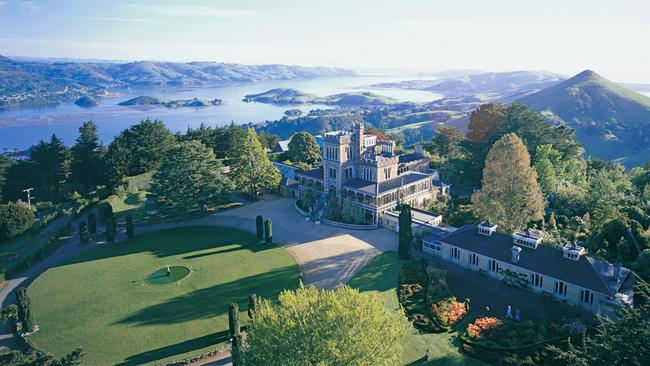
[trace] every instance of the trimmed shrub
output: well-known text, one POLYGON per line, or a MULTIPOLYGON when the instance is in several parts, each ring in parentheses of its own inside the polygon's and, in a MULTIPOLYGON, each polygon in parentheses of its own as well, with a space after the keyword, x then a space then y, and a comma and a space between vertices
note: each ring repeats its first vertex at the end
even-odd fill
POLYGON ((256 294, 249 294, 249 302, 248 315, 250 319, 254 319, 253 318, 258 308, 259 304, 256 294))
POLYGON ((272 223, 271 219, 267 219, 265 222, 265 240, 266 244, 271 244, 272 242, 272 223))
POLYGON ((262 216, 260 215, 259 214, 256 218, 256 230, 257 238, 260 240, 264 238, 264 221, 262 216))
POLYGON ((127 215, 125 219, 126 221, 126 230, 128 238, 133 238, 135 237, 135 233, 133 219, 131 215, 127 215))
POLYGON ((90 237, 88 231, 86 222, 80 220, 79 225, 79 229, 80 241, 85 244, 89 242, 90 241, 90 237))
POLYGON ((18 320, 22 323, 23 329, 27 332, 32 333, 35 329, 35 325, 33 315, 31 309, 31 303, 29 298, 25 287, 17 288, 16 294, 18 313, 18 320))
POLYGON ((0 205, 0 242, 3 242, 23 233, 29 229, 34 224, 34 215, 29 208, 16 204, 9 203, 11 204, 0 205))
POLYGON ((239 312, 239 307, 237 303, 231 303, 229 306, 229 328, 231 337, 235 337, 239 335, 241 331, 240 325, 239 312))
POLYGON ((88 224, 88 231, 90 235, 94 235, 97 231, 97 223, 95 214, 92 212, 90 213, 89 213, 87 218, 88 224))
POLYGON ((112 242, 114 243, 117 230, 116 225, 116 221, 114 217, 108 220, 106 225, 106 229, 107 241, 112 242))

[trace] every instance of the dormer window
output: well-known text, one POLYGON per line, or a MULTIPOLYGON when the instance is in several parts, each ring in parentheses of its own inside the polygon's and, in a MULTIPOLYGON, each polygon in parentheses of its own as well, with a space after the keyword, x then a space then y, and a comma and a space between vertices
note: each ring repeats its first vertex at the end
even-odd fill
POLYGON ((488 220, 487 220, 479 224, 477 228, 479 233, 483 235, 490 236, 495 232, 496 232, 497 226, 497 225, 493 223, 488 220))
POLYGON ((563 258, 575 261, 579 261, 581 254, 582 256, 585 252, 585 247, 578 245, 575 241, 571 243, 567 243, 563 248, 563 258))
POLYGON ((538 230, 530 229, 525 229, 527 230, 522 230, 512 235, 513 239, 513 244, 523 246, 530 248, 536 249, 539 244, 541 243, 542 239, 542 232, 538 230))

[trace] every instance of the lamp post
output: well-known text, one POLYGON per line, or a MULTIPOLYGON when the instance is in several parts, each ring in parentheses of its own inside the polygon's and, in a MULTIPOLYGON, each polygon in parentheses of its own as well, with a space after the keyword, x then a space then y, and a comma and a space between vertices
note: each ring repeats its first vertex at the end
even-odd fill
POLYGON ((27 193, 28 202, 28 206, 31 211, 31 199, 36 197, 32 197, 31 195, 31 191, 34 189, 32 188, 27 188, 22 191, 27 193))

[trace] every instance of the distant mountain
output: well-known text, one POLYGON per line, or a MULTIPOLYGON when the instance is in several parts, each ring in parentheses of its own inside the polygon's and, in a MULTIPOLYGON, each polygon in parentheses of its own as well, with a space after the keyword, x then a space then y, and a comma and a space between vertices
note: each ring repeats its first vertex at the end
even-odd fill
POLYGON ((509 98, 516 95, 520 96, 535 92, 560 82, 565 78, 560 75, 544 71, 515 71, 513 72, 493 72, 442 78, 434 80, 413 80, 394 83, 385 83, 373 85, 376 87, 426 90, 452 96, 484 94, 494 100, 509 98))
POLYGON ((587 153, 607 159, 621 158, 626 165, 640 165, 650 157, 650 98, 627 89, 602 77, 591 70, 587 70, 558 84, 522 98, 518 100, 536 110, 550 112, 576 129, 578 137, 585 146, 587 153))
POLYGON ((357 75, 354 71, 337 68, 291 66, 287 65, 246 65, 211 62, 200 62, 180 63, 145 61, 125 63, 96 62, 17 61, 0 55, 0 76, 4 82, 0 86, 0 97, 14 95, 19 93, 38 94, 52 94, 66 88, 77 88, 82 92, 86 89, 94 89, 115 86, 189 86, 212 85, 237 82, 255 82, 267 80, 307 79, 311 78, 349 76, 357 75))
POLYGON ((248 102, 256 102, 281 105, 292 104, 320 104, 344 107, 367 106, 383 106, 400 104, 399 100, 369 92, 348 92, 322 97, 288 88, 276 88, 257 94, 249 94, 244 97, 243 101, 248 102))

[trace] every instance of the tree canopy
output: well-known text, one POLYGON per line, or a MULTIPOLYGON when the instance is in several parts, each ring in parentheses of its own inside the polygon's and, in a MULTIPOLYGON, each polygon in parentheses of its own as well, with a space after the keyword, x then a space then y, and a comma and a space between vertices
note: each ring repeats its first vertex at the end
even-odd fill
POLYGON ((280 182, 281 176, 277 168, 271 163, 254 130, 249 128, 240 146, 236 149, 233 160, 232 169, 233 180, 239 188, 250 195, 255 199, 265 192, 273 191, 278 188, 280 182))
POLYGON ((493 103, 488 103, 480 106, 480 108, 472 112, 470 116, 466 138, 473 142, 483 142, 495 133, 502 123, 506 113, 506 109, 499 104, 493 103))
POLYGON ((302 162, 312 165, 321 160, 320 148, 315 139, 310 133, 302 131, 294 135, 288 145, 287 157, 293 162, 302 162))
POLYGON ((530 164, 530 157, 522 140, 516 134, 507 134, 494 144, 487 156, 483 173, 482 188, 473 194, 472 199, 477 217, 481 219, 489 219, 499 225, 502 229, 510 231, 526 228, 530 221, 542 219, 545 205, 537 179, 537 174, 530 164))
POLYGON ((342 285, 338 290, 330 291, 302 287, 294 291, 285 291, 279 295, 277 305, 268 300, 262 300, 248 329, 248 351, 244 354, 246 365, 286 366, 333 365, 359 366, 364 365, 394 365, 401 362, 402 354, 401 339, 405 331, 397 313, 388 310, 379 295, 363 293, 342 285))
POLYGON ((105 148, 99 144, 98 133, 97 127, 93 121, 87 121, 82 124, 79 129, 79 136, 76 141, 75 145, 71 148, 72 155, 71 170, 71 180, 91 188, 97 185, 104 183, 105 179, 103 160, 103 156, 105 153, 105 148))
POLYGON ((210 207, 227 201, 229 193, 232 189, 232 185, 229 179, 221 172, 222 166, 215 156, 213 151, 198 141, 188 141, 179 143, 168 151, 160 167, 154 176, 151 191, 159 203, 169 208, 186 211, 210 207))

